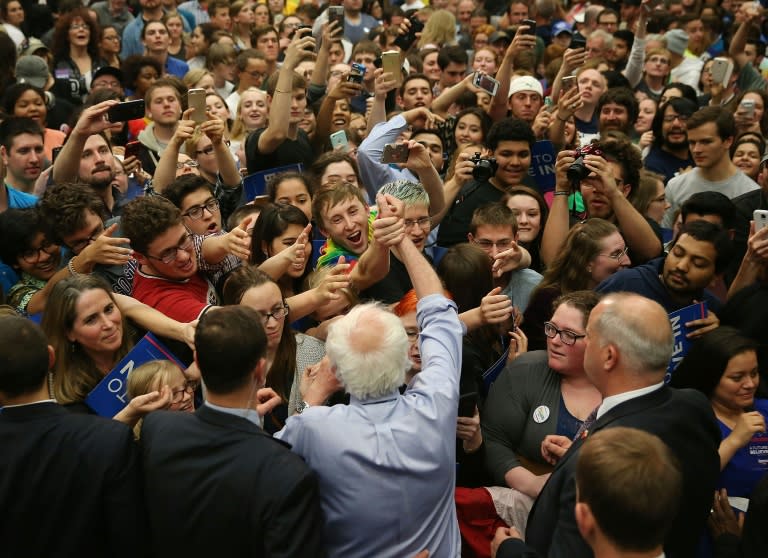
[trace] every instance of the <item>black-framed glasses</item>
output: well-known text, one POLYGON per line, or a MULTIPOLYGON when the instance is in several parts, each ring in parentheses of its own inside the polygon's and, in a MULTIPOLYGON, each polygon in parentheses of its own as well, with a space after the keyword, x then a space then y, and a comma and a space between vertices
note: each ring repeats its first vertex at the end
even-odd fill
POLYGON ((272 312, 266 313, 260 312, 263 324, 266 325, 271 317, 275 320, 279 322, 287 316, 289 312, 289 305, 284 301, 280 306, 273 309, 272 312))
POLYGON ((257 79, 265 79, 267 76, 267 74, 263 72, 253 71, 244 71, 240 73, 244 73, 250 75, 252 78, 257 79))
POLYGON ((86 238, 78 240, 68 245, 71 251, 78 254, 97 238, 102 235, 105 229, 102 222, 92 230, 90 235, 86 238))
POLYGON ((677 114, 668 114, 663 117, 663 121, 667 123, 672 123, 676 119, 683 123, 687 122, 691 115, 677 114))
POLYGON ((39 248, 32 248, 25 250, 21 253, 21 257, 26 263, 33 264, 37 263, 41 257, 41 253, 44 252, 49 255, 53 255, 59 246, 46 240, 44 240, 39 248))
POLYGON ((177 162, 176 166, 177 170, 179 170, 185 167, 190 168, 196 168, 200 166, 198 162, 194 160, 190 159, 183 162, 177 162))
POLYGON ((423 229, 431 224, 431 217, 427 216, 416 219, 404 219, 404 227, 407 229, 417 226, 423 229))
POLYGON ((481 249, 486 250, 491 250, 494 246, 500 251, 504 251, 510 248, 512 245, 513 239, 503 239, 495 242, 490 240, 484 239, 473 239, 473 243, 480 247, 481 249))
POLYGON ((629 249, 628 245, 623 248, 615 251, 609 254, 600 253, 597 255, 610 258, 620 262, 627 254, 629 249))
POLYGON ((215 212, 219 211, 219 203, 217 199, 212 198, 204 204, 192 207, 185 212, 183 216, 191 218, 193 220, 197 220, 203 217, 203 210, 207 210, 210 214, 214 214, 215 212))
POLYGON ((553 338, 559 334, 561 341, 565 344, 571 346, 575 344, 578 340, 586 337, 586 334, 578 334, 569 330, 562 330, 549 321, 544 324, 544 333, 549 338, 553 338))
POLYGON ((198 386, 198 382, 186 382, 183 387, 172 391, 171 396, 171 403, 178 403, 182 401, 185 393, 193 395, 198 386))
POLYGON ((158 256, 152 256, 148 254, 146 257, 152 259, 160 261, 165 264, 171 264, 177 259, 179 251, 187 251, 193 248, 193 239, 191 234, 187 233, 182 240, 177 246, 165 250, 158 256))

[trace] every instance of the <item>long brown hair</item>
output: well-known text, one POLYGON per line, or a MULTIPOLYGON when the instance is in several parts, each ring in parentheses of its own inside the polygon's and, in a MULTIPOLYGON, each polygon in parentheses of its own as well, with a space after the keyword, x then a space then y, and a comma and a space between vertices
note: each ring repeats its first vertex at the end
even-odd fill
MULTIPOLYGON (((108 286, 102 279, 92 276, 75 276, 58 282, 53 289, 49 298, 41 325, 48 339, 49 344, 54 348, 56 358, 53 370, 53 396, 60 403, 64 404, 82 402, 88 394, 104 377, 104 373, 97 368, 94 362, 80 344, 70 342, 68 336, 77 318, 77 303, 83 293, 95 289, 104 290, 117 308, 116 301, 108 286)), ((123 336, 121 347, 115 352, 114 359, 115 364, 125 356, 133 345, 123 316, 122 320, 123 336)))
POLYGON ((574 291, 590 289, 591 276, 587 269, 589 264, 599 253, 602 248, 600 241, 618 231, 617 227, 610 222, 597 218, 592 218, 574 226, 570 231, 563 246, 555 259, 545 272, 541 282, 531 297, 535 296, 536 291, 553 287, 558 287, 563 294, 574 291))
MULTIPOLYGON (((284 402, 288 401, 295 373, 297 348, 295 334, 288 323, 288 315, 283 322, 283 331, 272 364, 267 372, 266 386, 271 387, 280 395, 284 402)), ((249 266, 242 266, 229 274, 223 286, 222 298, 225 305, 235 305, 240 304, 244 295, 249 289, 269 283, 275 284, 279 290, 279 285, 268 275, 262 271, 249 266)))

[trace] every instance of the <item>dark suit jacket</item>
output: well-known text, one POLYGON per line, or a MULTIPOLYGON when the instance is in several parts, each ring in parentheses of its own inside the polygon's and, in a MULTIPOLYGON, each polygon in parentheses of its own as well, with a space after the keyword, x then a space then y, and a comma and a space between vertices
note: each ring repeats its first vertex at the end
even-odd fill
MULTIPOLYGON (((618 405, 602 416, 594 425, 590 434, 605 428, 621 426, 637 428, 659 436, 670 448, 681 464, 683 480, 681 507, 665 542, 665 553, 669 558, 693 557, 698 541, 710 510, 719 470, 718 448, 721 438, 710 403, 701 393, 691 390, 675 390, 666 386, 653 392, 618 405)), ((576 498, 575 475, 576 463, 582 440, 577 440, 558 464, 536 501, 529 517, 525 541, 542 556, 575 558, 592 556, 591 550, 579 535, 574 514, 576 498)))
POLYGON ((216 556, 323 557, 324 553, 321 539, 323 523, 319 502, 316 478, 300 457, 291 452, 288 445, 271 437, 247 419, 214 410, 204 405, 193 414, 160 411, 149 414, 144 420, 140 436, 145 480, 145 492, 152 535, 152 549, 155 556, 211 557, 216 556))
POLYGON ((137 454, 132 432, 126 425, 100 417, 70 413, 56 403, 48 402, 3 409, 0 415, 0 552, 3 556, 50 557, 114 556, 135 558, 146 555, 144 543, 146 537, 137 454))

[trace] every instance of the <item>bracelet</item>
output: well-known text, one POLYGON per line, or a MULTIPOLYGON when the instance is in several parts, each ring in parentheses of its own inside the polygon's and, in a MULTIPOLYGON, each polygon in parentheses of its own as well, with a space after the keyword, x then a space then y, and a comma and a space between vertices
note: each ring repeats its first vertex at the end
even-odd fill
POLYGON ((277 88, 274 89, 275 93, 283 93, 290 94, 293 92, 290 90, 281 90, 277 88))
POLYGON ((561 119, 559 115, 557 115, 556 118, 560 121, 566 123, 568 122, 568 118, 563 119, 562 117, 561 119))
POLYGON ((76 271, 73 261, 74 261, 74 257, 69 260, 69 261, 67 265, 67 269, 72 276, 76 277, 84 275, 76 271))
POLYGON ((570 191, 555 191, 554 194, 554 196, 568 196, 570 195, 570 191))

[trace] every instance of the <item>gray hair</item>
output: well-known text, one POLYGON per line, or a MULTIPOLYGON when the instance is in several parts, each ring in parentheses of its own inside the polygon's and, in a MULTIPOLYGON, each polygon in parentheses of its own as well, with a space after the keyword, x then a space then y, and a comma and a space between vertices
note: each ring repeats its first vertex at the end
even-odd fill
POLYGON ((411 367, 408 355, 408 339, 400 319, 379 303, 369 303, 356 306, 347 314, 329 327, 325 348, 331 363, 336 369, 336 375, 349 394, 362 400, 380 397, 392 392, 405 382, 405 373, 411 367))
POLYGON ((626 361, 628 368, 635 372, 656 372, 666 369, 672 355, 673 347, 673 334, 668 319, 664 321, 663 327, 658 320, 654 320, 652 314, 657 313, 666 315, 666 311, 656 302, 635 294, 625 293, 614 293, 603 298, 601 309, 594 322, 594 329, 599 337, 602 347, 612 344, 619 348, 622 359, 626 361), (641 297, 649 308, 645 311, 638 313, 636 304, 626 304, 641 297))
POLYGON ((604 47, 608 49, 612 48, 613 44, 613 36, 609 33, 602 29, 596 29, 590 33, 587 38, 602 38, 604 47))
POLYGON ((421 184, 406 180, 400 179, 386 184, 380 188, 379 193, 384 194, 388 194, 404 202, 405 207, 411 207, 417 205, 424 205, 429 206, 430 203, 429 196, 425 189, 421 184))

